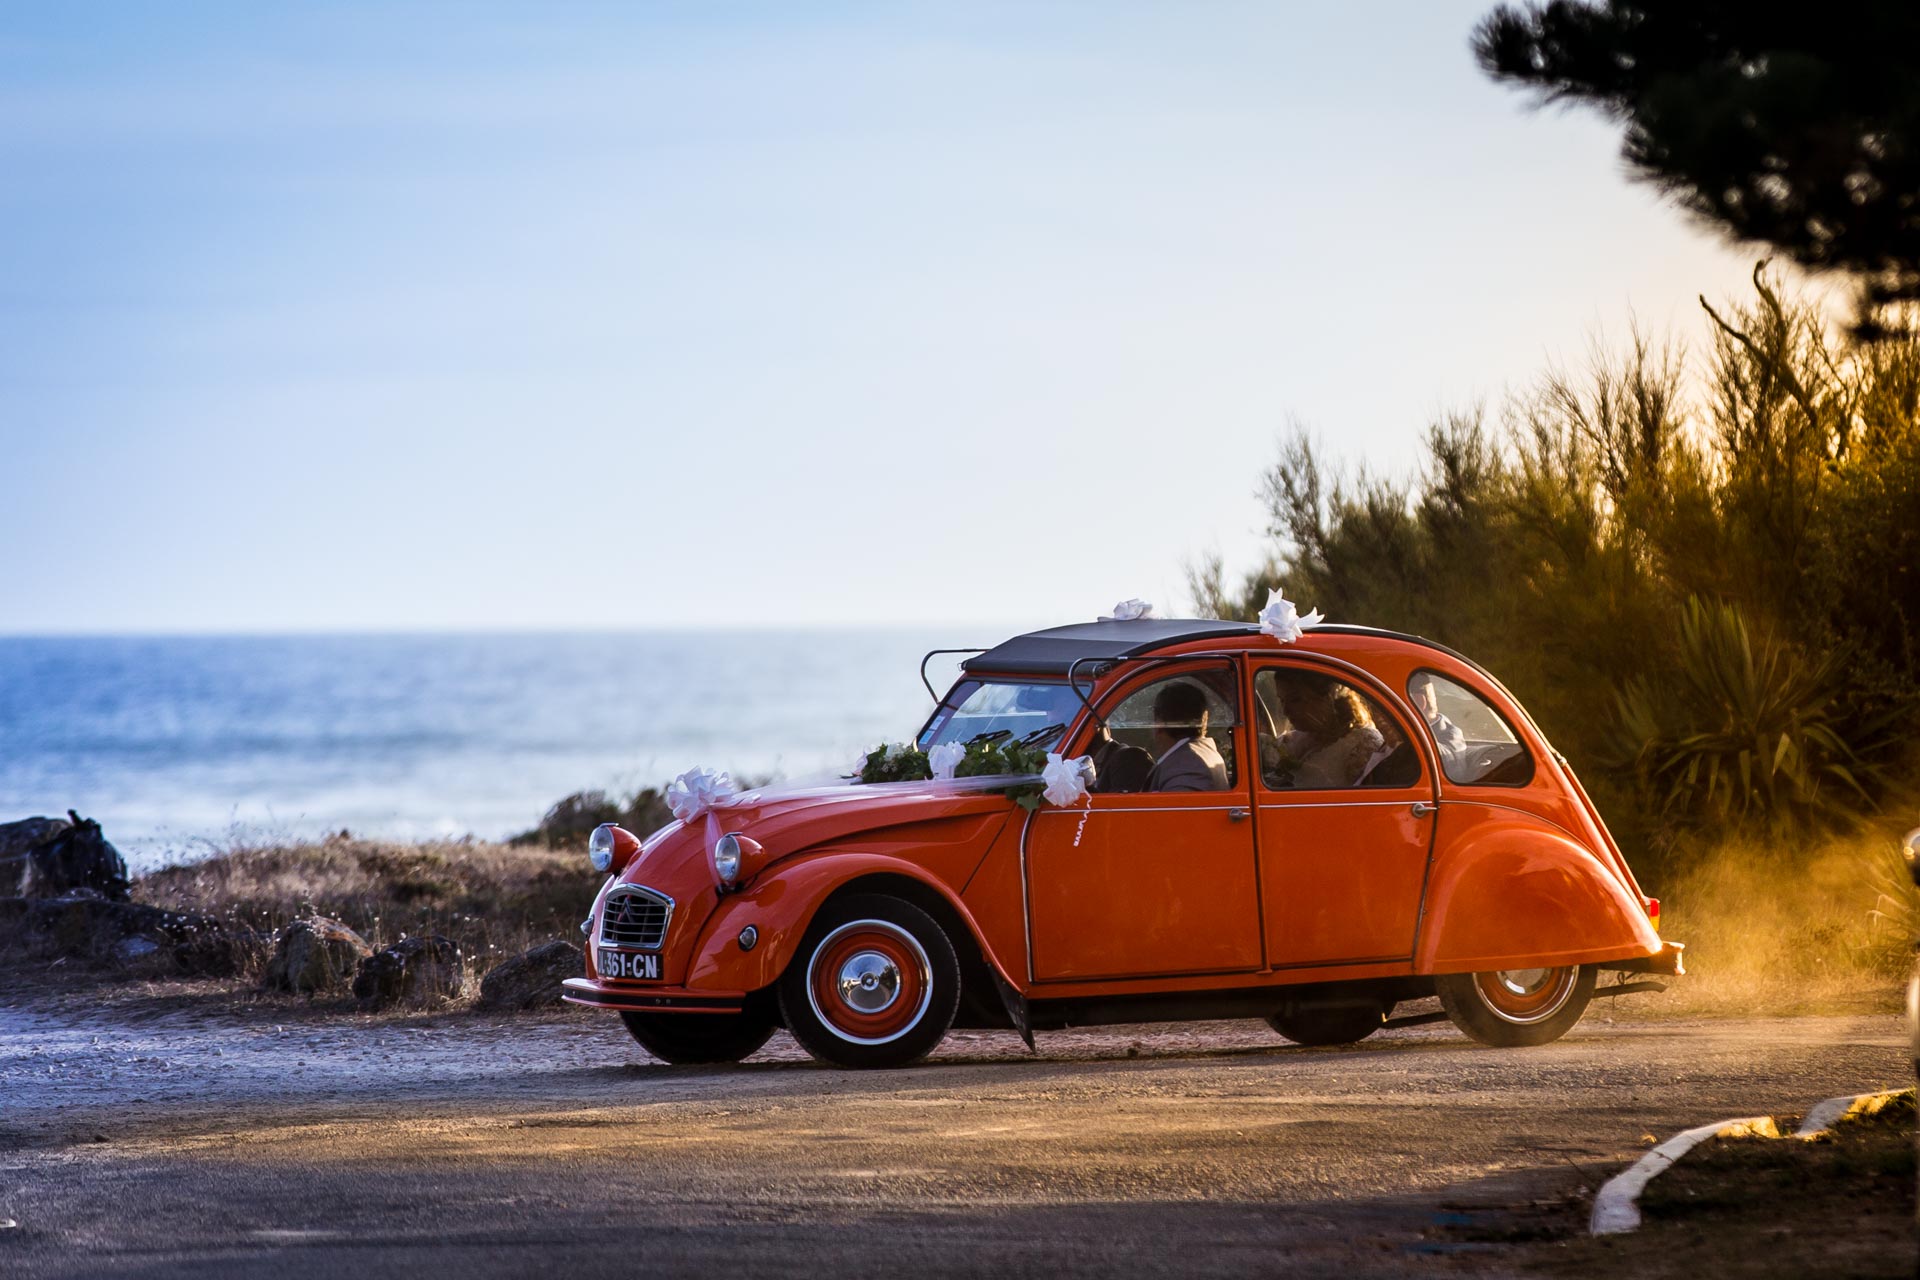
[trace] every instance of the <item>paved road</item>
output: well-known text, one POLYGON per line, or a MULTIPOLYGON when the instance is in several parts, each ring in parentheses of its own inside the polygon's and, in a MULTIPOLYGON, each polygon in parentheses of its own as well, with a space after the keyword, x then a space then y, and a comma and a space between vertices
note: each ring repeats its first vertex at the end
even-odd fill
MULTIPOLYGON (((1038 1059, 999 1034, 952 1040, 935 1062, 896 1073, 839 1073, 801 1062, 782 1037, 770 1057, 737 1069, 674 1069, 647 1062, 614 1025, 589 1015, 511 1022, 449 1017, 424 1024, 313 1021, 290 1027, 248 1026, 176 1013, 128 1031, 31 1008, 0 1009, 0 1220, 0 1276, 158 1276, 680 1276, 1403 1274, 1433 1269, 1434 1214, 1445 1206, 1514 1204, 1588 1180, 1642 1150, 1639 1139, 1723 1116, 1800 1109, 1816 1098, 1903 1083, 1902 1026, 1892 1017, 1608 1024, 1596 1014, 1559 1044, 1521 1052, 1478 1049, 1442 1027, 1390 1033, 1343 1051, 1287 1048, 1257 1023, 1043 1035, 1038 1059)), ((1449 1265, 1498 1275, 1501 1256, 1474 1254, 1449 1265)))

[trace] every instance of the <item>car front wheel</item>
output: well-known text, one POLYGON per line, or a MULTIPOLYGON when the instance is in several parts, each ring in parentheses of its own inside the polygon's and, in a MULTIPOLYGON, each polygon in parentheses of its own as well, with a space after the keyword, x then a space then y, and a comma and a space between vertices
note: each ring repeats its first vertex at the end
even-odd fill
POLYGON ((816 918, 779 984, 780 1005, 786 1025, 800 1045, 816 1058, 834 1065, 857 1068, 902 1066, 926 1056, 945 1035, 957 1012, 960 993, 959 965, 952 942, 936 920, 913 904, 885 895, 855 895, 830 903, 816 918))
POLYGON ((1438 976, 1435 987, 1444 1011, 1461 1031, 1478 1042, 1499 1047, 1519 1047, 1545 1044, 1561 1037, 1580 1019, 1592 996, 1598 972, 1593 966, 1559 966, 1438 976))
POLYGON ((633 1039, 652 1056, 672 1065, 693 1065, 737 1062, 761 1048, 776 1030, 770 1017, 750 1013, 732 1014, 653 1013, 623 1012, 620 1017, 633 1039))

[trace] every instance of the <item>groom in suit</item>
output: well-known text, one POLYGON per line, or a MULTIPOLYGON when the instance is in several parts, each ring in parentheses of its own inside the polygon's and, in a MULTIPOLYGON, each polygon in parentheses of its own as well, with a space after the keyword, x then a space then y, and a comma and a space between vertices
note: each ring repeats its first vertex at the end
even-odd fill
POLYGON ((1183 679, 1166 684, 1155 696, 1153 707, 1155 747, 1160 753, 1147 778, 1145 791, 1202 791, 1225 790, 1229 784, 1223 759, 1207 733, 1208 711, 1205 695, 1199 686, 1183 679))

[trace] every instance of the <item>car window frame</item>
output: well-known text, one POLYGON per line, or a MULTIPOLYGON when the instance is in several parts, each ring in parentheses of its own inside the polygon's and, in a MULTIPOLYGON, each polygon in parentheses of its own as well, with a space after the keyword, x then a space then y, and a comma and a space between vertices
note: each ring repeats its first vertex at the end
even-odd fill
POLYGON ((1526 737, 1486 692, 1453 674, 1432 666, 1420 666, 1413 669, 1406 678, 1405 697, 1416 718, 1432 752, 1438 777, 1443 778, 1449 787, 1484 787, 1512 790, 1524 789, 1535 784, 1541 776, 1538 755, 1529 746, 1526 737), (1529 764, 1526 778, 1517 782, 1457 781, 1446 772, 1439 746, 1425 717, 1419 710, 1411 688, 1412 684, 1423 676, 1438 678, 1464 690, 1479 700, 1509 732, 1529 764))
POLYGON ((1137 801, 1151 797, 1163 800, 1217 801, 1220 796, 1251 795, 1245 762, 1248 739, 1246 664, 1243 654, 1215 652, 1187 655, 1152 656, 1130 662, 1109 686, 1092 700, 1094 716, 1083 715, 1080 724, 1069 732, 1066 740, 1074 744, 1070 757, 1089 755, 1093 734, 1106 725, 1119 705, 1155 681, 1174 678, 1196 668, 1224 668, 1232 675, 1236 719, 1231 757, 1237 774, 1222 791, 1191 791, 1089 792, 1093 801, 1137 801))
POLYGON ((1413 782, 1395 787, 1354 785, 1340 788, 1270 787, 1257 763, 1259 725, 1248 724, 1254 738, 1256 795, 1269 798, 1351 796, 1356 804, 1368 797, 1393 797, 1416 791, 1426 796, 1437 795, 1440 772, 1437 750, 1423 722, 1383 680, 1353 664, 1319 655, 1299 654, 1251 655, 1255 660, 1247 663, 1246 696, 1251 708, 1260 704, 1256 683, 1262 670, 1293 670, 1335 679, 1353 686, 1393 717, 1400 732, 1413 747, 1421 772, 1413 782), (1420 720, 1422 732, 1416 733, 1409 728, 1411 720, 1420 720))

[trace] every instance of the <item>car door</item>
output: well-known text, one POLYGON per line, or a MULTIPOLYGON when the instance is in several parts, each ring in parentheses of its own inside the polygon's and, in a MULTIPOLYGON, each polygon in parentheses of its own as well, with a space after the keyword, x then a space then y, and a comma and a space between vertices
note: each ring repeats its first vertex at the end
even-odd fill
POLYGON ((1224 790, 1094 792, 1082 806, 1059 808, 1046 804, 1029 816, 1022 846, 1033 974, 1037 981, 1116 979, 1258 970, 1263 964, 1256 860, 1241 702, 1246 688, 1236 660, 1220 659, 1174 665, 1156 664, 1103 699, 1101 709, 1117 742, 1161 757, 1169 748, 1154 736, 1158 725, 1153 708, 1169 684, 1198 686, 1207 704, 1207 735, 1218 747, 1229 783, 1224 790))
POLYGON ((1425 745, 1383 691, 1355 671, 1340 671, 1301 660, 1270 660, 1251 663, 1251 710, 1257 755, 1250 772, 1255 790, 1267 953, 1274 968, 1410 959, 1412 955, 1435 825, 1436 782, 1425 745))

